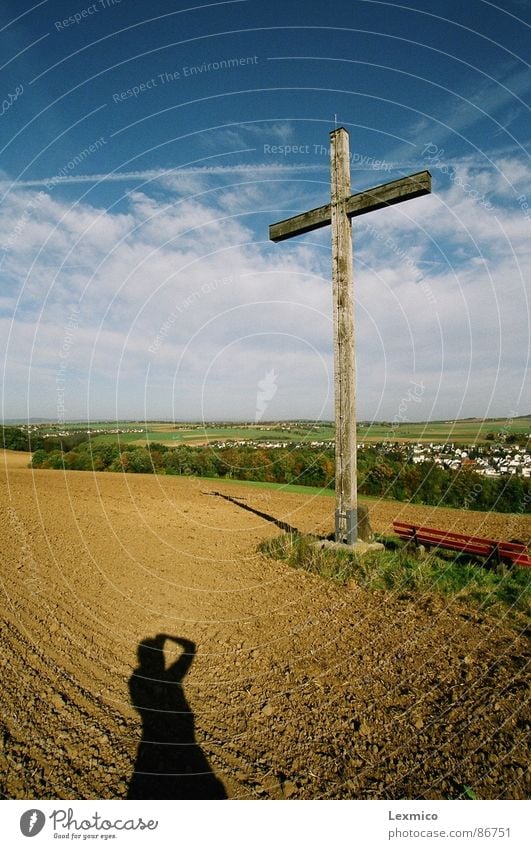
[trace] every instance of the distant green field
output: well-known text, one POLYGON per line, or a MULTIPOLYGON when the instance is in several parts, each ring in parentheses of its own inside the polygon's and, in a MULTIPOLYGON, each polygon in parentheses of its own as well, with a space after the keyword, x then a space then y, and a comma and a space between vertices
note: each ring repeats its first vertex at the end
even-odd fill
MULTIPOLYGON (((328 424, 311 426, 311 424, 291 422, 289 431, 279 427, 262 425, 204 426, 197 424, 178 423, 172 427, 171 423, 155 422, 92 422, 90 430, 103 429, 110 431, 118 429, 143 428, 143 433, 112 433, 92 434, 86 438, 96 442, 118 441, 125 444, 134 443, 143 445, 149 442, 160 442, 177 445, 195 441, 221 440, 226 441, 251 440, 304 442, 319 441, 330 441, 334 439, 334 427, 328 424)), ((409 440, 433 442, 464 442, 469 443, 485 441, 487 434, 493 434, 495 442, 502 442, 510 435, 526 435, 531 433, 531 417, 517 419, 479 420, 461 420, 453 422, 399 423, 376 423, 369 425, 358 425, 358 440, 363 441, 390 441, 409 440)), ((64 426, 71 431, 87 430, 87 423, 69 423, 64 426)))
POLYGON ((119 441, 126 443, 139 443, 154 442, 169 443, 177 445, 192 441, 211 440, 224 440, 228 441, 247 440, 282 441, 292 441, 297 442, 334 440, 334 430, 330 427, 323 427, 316 430, 306 430, 302 428, 290 431, 274 430, 258 427, 244 427, 196 428, 188 430, 148 430, 143 434, 128 433, 120 434, 101 434, 91 437, 92 441, 99 442, 119 441))
POLYGON ((104 443, 116 442, 129 444, 130 443, 146 444, 146 442, 164 442, 171 441, 179 444, 179 438, 174 431, 169 432, 153 431, 147 431, 142 434, 138 433, 122 433, 118 434, 114 433, 102 434, 87 436, 87 442, 90 438, 91 442, 97 443, 106 442, 104 443))
MULTIPOLYGON (((109 429, 146 428, 146 426, 154 425, 161 426, 162 423, 158 423, 129 421, 110 421, 106 422, 93 422, 89 423, 85 422, 69 422, 64 425, 69 431, 80 430, 109 429)), ((58 427, 59 426, 54 425, 58 429, 63 429, 58 427)), ((167 423, 171 428, 171 423, 167 423)))
POLYGON ((531 417, 517 419, 504 419, 489 421, 471 421, 412 423, 401 423, 397 425, 378 423, 373 424, 368 427, 358 427, 358 438, 388 440, 410 439, 423 441, 450 442, 472 442, 485 441, 487 434, 493 434, 495 441, 502 442, 510 435, 525 435, 531 433, 531 417))

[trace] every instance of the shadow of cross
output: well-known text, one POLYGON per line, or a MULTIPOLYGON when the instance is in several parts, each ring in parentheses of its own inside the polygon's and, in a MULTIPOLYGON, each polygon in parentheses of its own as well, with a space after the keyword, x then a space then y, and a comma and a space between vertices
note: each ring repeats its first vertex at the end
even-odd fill
POLYGON ((255 515, 267 521, 272 523, 282 530, 295 535, 300 535, 299 530, 282 520, 278 519, 271 515, 252 507, 251 506, 236 498, 219 492, 212 492, 211 494, 226 500, 255 515))
POLYGON ((349 157, 349 135, 345 128, 340 127, 330 133, 331 177, 331 199, 330 203, 273 224, 269 228, 269 238, 276 243, 331 224, 332 231, 332 267, 333 289, 336 468, 335 490, 336 494, 335 525, 335 541, 353 545, 358 541, 357 467, 356 444, 356 400, 351 218, 427 194, 431 191, 431 174, 424 171, 351 195, 349 157))

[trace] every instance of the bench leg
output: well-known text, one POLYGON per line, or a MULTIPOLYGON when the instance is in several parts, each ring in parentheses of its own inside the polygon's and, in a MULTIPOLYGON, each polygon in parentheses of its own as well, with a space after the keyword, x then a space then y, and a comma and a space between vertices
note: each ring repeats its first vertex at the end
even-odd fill
POLYGON ((499 550, 497 543, 492 548, 490 552, 485 561, 485 566, 488 568, 493 568, 497 571, 500 566, 503 565, 499 550))

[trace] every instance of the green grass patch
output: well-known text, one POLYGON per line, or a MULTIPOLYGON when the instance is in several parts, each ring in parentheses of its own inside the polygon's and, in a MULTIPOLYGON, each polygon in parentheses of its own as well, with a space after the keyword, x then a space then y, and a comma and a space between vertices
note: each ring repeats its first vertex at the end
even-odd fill
POLYGON ((460 798, 464 799, 475 800, 477 799, 477 795, 471 787, 467 785, 463 785, 463 791, 460 797, 460 798))
POLYGON ((319 549, 314 546, 315 539, 306 535, 284 534, 260 543, 259 550, 268 556, 326 579, 342 584, 353 581, 367 590, 392 592, 402 597, 412 597, 433 594, 456 600, 500 618, 519 630, 527 629, 531 612, 531 572, 527 569, 510 569, 501 574, 461 555, 439 550, 433 553, 421 555, 392 539, 379 538, 386 546, 385 551, 369 553, 360 558, 348 550, 319 549))
MULTIPOLYGON (((225 484, 226 483, 263 489, 273 490, 283 492, 322 496, 333 498, 335 497, 335 490, 328 487, 319 487, 303 485, 259 481, 241 480, 236 478, 222 477, 205 477, 201 476, 196 479, 201 480, 225 484)), ((359 499, 360 503, 371 502, 380 502, 385 500, 378 496, 365 496, 359 499)), ((386 498, 385 501, 394 501, 394 499, 386 498)))
MULTIPOLYGON (((196 479, 224 484, 227 483, 242 486, 273 490, 277 491, 310 495, 319 495, 335 497, 335 490, 326 487, 322 488, 295 484, 286 484, 271 482, 240 480, 236 478, 222 477, 199 477, 196 479)), ((372 499, 363 499, 367 501, 372 499)))

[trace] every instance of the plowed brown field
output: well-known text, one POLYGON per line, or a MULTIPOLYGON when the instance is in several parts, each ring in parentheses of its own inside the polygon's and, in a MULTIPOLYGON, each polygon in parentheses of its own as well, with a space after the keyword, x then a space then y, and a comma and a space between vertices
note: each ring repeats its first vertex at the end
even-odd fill
MULTIPOLYGON (((248 506, 307 532, 331 531, 333 500, 174 477, 28 470, 28 456, 7 452, 0 457, 1 497, 2 663, 0 761, 1 791, 7 798, 136 798, 140 797, 325 798, 456 798, 468 787, 480 798, 521 798, 527 795, 528 714, 525 669, 529 654, 525 638, 498 622, 427 594, 414 600, 337 586, 263 557, 255 550, 260 540, 281 533, 272 522, 212 494, 213 490, 237 497, 248 506)), ((374 530, 389 531, 393 518, 414 518, 440 527, 497 536, 531 538, 531 519, 373 503, 370 514, 374 530)))

